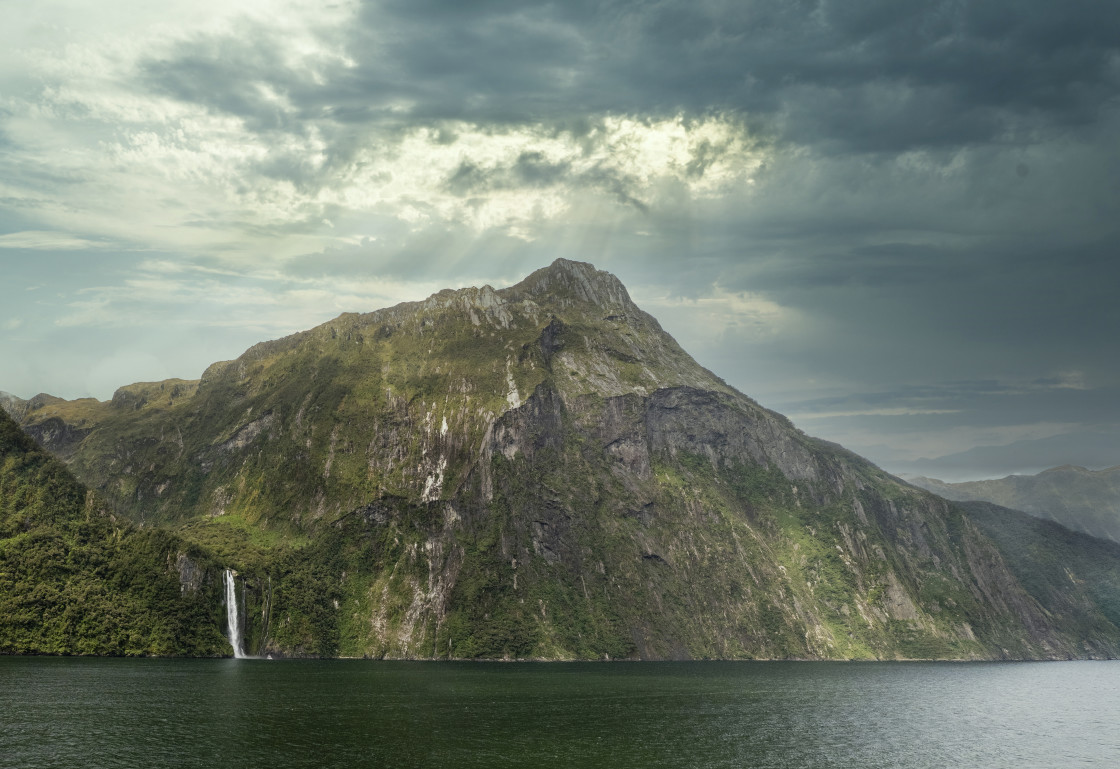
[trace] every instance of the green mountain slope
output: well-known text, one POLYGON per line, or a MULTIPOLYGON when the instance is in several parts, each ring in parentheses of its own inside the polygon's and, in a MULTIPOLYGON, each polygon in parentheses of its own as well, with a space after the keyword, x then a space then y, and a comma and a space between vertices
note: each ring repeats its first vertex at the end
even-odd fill
POLYGON ((68 461, 73 472, 133 520, 172 527, 242 573, 254 648, 288 654, 415 657, 670 658, 968 658, 1106 656, 1120 652, 1118 633, 1085 637, 1022 586, 996 547, 962 511, 891 476, 839 447, 809 438, 696 364, 629 296, 617 279, 588 265, 561 260, 507 289, 463 289, 364 315, 345 315, 307 332, 255 346, 235 361, 212 365, 198 382, 147 383, 120 389, 111 402, 61 401, 43 395, 24 403, 23 428, 68 461))
POLYGON ((680 385, 730 392, 726 385, 693 362, 652 318, 634 306, 617 279, 571 264, 542 271, 510 290, 466 289, 364 315, 346 315, 315 329, 254 347, 235 361, 212 365, 198 382, 147 383, 121 388, 110 402, 66 401, 42 395, 31 400, 22 426, 44 446, 69 460, 78 476, 116 501, 136 520, 163 522, 220 514, 276 526, 304 528, 386 494, 429 500, 454 496, 497 417, 526 400, 546 379, 568 398, 592 394, 607 397, 680 385))
POLYGON ((58 461, 34 444, 6 414, 0 414, 0 653, 149 655, 220 654, 228 647, 219 630, 215 609, 220 608, 216 587, 205 583, 204 558, 195 550, 167 532, 136 529, 115 520, 58 461))
POLYGON ((997 545, 1012 571, 1031 595, 1048 608, 1062 626, 1087 639, 1113 638, 1120 623, 1120 544, 1073 531, 1059 524, 986 502, 963 502, 960 506, 997 545))
POLYGON ((983 501, 1024 512, 1062 525, 1070 529, 1120 543, 1120 467, 1096 471, 1065 464, 1034 475, 1013 475, 1000 479, 955 483, 949 483, 922 477, 911 479, 911 483, 955 501, 983 501))

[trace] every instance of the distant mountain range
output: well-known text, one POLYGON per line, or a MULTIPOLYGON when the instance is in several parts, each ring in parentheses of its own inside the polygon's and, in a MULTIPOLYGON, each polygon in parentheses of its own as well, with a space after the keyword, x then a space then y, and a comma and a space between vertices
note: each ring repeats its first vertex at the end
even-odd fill
MULTIPOLYGON (((213 634, 222 632, 224 570, 233 568, 247 651, 281 655, 429 658, 650 659, 690 658, 953 659, 1108 657, 1120 655, 1120 614, 1106 598, 1120 579, 1120 548, 1089 538, 1069 540, 1070 564, 1045 562, 1042 581, 1023 577, 1048 535, 1026 516, 984 510, 982 518, 900 480, 838 446, 811 438, 700 367, 629 295, 617 278, 583 263, 559 260, 508 289, 469 288, 367 314, 347 314, 308 331, 255 346, 234 361, 213 364, 198 381, 173 380, 122 386, 110 401, 6 397, 1 404, 30 436, 65 463, 125 530, 166 537, 142 571, 153 584, 176 584, 203 608, 166 606, 170 616, 207 625, 170 647, 135 644, 121 653, 214 653, 213 634)), ((37 520, 19 503, 9 505, 0 553, 19 560, 37 520)), ((9 441, 4 465, 48 461, 31 444, 9 441)), ((88 514, 69 503, 41 525, 48 531, 88 514)), ((112 578, 122 568, 110 559, 74 569, 112 578)), ((41 481, 16 473, 24 499, 33 500, 41 481)), ((25 635, 1 651, 51 649, 25 635)), ((0 582, 0 601, 19 601, 11 586, 0 582)), ((67 648, 104 652, 78 638, 67 648)))
POLYGON ((909 478, 910 482, 951 500, 962 501, 983 501, 1026 512, 1038 517, 1057 522, 1070 529, 1120 543, 1120 466, 1096 471, 1076 466, 1066 465, 1047 470, 1035 475, 1013 475, 999 479, 954 483, 923 477, 909 478))
POLYGON ((1101 467, 1101 463, 1120 464, 1120 435, 1112 431, 1083 431, 1020 441, 1004 445, 980 446, 938 457, 904 461, 896 460, 887 449, 874 456, 893 472, 904 476, 933 477, 953 482, 961 482, 999 475, 1024 475, 1038 473, 1059 464, 1065 464, 1101 467))

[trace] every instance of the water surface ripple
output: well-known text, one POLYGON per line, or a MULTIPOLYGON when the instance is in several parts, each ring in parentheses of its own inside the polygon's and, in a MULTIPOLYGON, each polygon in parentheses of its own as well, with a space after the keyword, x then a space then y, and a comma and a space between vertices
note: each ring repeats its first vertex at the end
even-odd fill
POLYGON ((293 769, 299 767, 603 767, 788 768, 1079 767, 1120 765, 1120 662, 1012 663, 429 663, 355 661, 149 660, 0 657, 0 767, 35 769, 42 767, 196 767, 293 769))

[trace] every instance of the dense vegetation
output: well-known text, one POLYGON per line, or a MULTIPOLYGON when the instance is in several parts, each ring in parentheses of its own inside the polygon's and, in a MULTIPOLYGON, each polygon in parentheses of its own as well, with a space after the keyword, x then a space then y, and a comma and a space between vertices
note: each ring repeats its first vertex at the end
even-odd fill
POLYGON ((215 585, 203 585, 197 591, 182 590, 174 565, 180 553, 205 566, 204 555, 163 530, 140 530, 116 520, 57 460, 36 446, 5 414, 0 414, 0 653, 135 655, 202 655, 223 653, 226 646, 216 612, 221 610, 215 585))

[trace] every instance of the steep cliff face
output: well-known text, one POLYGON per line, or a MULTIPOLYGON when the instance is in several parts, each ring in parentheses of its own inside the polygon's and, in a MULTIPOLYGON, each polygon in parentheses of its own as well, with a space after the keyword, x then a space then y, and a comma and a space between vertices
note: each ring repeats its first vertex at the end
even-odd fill
MULTIPOLYGON (((785 420, 734 394, 706 392, 686 387, 661 389, 649 395, 565 400, 543 386, 521 407, 502 416, 492 434, 490 474, 481 484, 484 499, 491 498, 474 530, 489 526, 489 550, 464 554, 459 574, 494 569, 487 597, 511 608, 529 605, 540 610, 521 635, 545 640, 556 655, 599 656, 623 651, 645 657, 944 657, 1106 655, 1116 652, 1115 640, 1091 639, 1089 649, 1060 629, 1008 571, 1000 553, 958 509, 904 485, 851 454, 819 443, 790 429, 785 420)), ((478 605, 476 593, 452 594, 446 611, 478 605)), ((488 656, 511 650, 483 648, 488 656)))
POLYGON ((87 433, 57 443, 77 474, 138 520, 170 524, 237 563, 265 611, 255 630, 273 652, 418 657, 636 657, 975 658, 1113 655, 1120 651, 1120 630, 1087 637, 1066 630, 1009 570, 1002 555, 961 510, 889 476, 841 448, 809 438, 696 364, 628 295, 616 278, 584 264, 560 260, 507 290, 464 289, 365 315, 345 315, 316 329, 252 348, 235 361, 212 365, 199 382, 136 386, 68 421, 65 404, 26 411, 24 428, 33 433, 53 417, 87 433))

